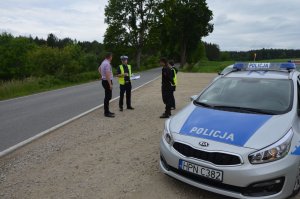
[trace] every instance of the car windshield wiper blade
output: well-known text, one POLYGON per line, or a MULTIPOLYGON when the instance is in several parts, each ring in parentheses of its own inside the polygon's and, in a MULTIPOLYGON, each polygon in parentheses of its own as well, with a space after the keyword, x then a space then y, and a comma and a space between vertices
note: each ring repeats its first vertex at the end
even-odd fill
POLYGON ((194 102, 195 104, 205 107, 213 108, 214 106, 203 102, 195 101, 194 102))
POLYGON ((214 107, 214 108, 219 109, 234 109, 248 112, 249 113, 254 113, 263 114, 273 115, 277 114, 271 111, 261 109, 249 108, 245 107, 231 106, 225 106, 217 105, 215 106, 214 107))
POLYGON ((227 109, 234 110, 238 110, 240 112, 254 113, 259 114, 275 115, 277 114, 273 112, 268 110, 259 109, 243 107, 233 106, 217 105, 208 104, 203 102, 195 101, 193 102, 196 104, 205 107, 216 109, 229 110, 227 109))

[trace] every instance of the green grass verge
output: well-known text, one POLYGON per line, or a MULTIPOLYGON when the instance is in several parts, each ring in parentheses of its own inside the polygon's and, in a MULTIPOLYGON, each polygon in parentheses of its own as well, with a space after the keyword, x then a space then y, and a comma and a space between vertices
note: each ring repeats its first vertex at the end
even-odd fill
POLYGON ((223 70, 226 67, 234 63, 233 61, 200 61, 192 67, 190 69, 189 67, 185 68, 185 71, 194 72, 211 73, 216 73, 223 70))
POLYGON ((99 79, 99 74, 96 72, 85 72, 87 73, 83 73, 67 78, 69 80, 62 80, 52 76, 48 76, 40 78, 36 78, 34 77, 23 80, 14 80, 6 82, 0 82, 0 100, 4 100, 28 95, 51 90, 72 86, 93 81, 99 79))
MULTIPOLYGON (((221 71, 226 67, 230 65, 235 63, 235 61, 209 61, 203 60, 205 61, 200 61, 196 64, 192 66, 187 66, 182 69, 183 72, 192 72, 209 73, 217 73, 221 71)), ((262 63, 263 62, 288 62, 286 61, 290 59, 274 59, 270 60, 261 60, 256 62, 258 62, 262 63)))
MULTIPOLYGON (((28 78, 24 80, 16 80, 1 82, 0 80, 0 100, 4 100, 19 97, 38 93, 53 90, 86 83, 93 81, 99 80, 99 74, 97 70, 93 72, 87 72, 65 78, 62 80, 53 76, 49 76, 38 78, 34 77, 28 78)), ((135 69, 132 71, 135 73, 141 72, 145 70, 148 70, 155 67, 141 67, 139 70, 135 69)), ((116 74, 116 69, 113 67, 113 73, 116 74)))

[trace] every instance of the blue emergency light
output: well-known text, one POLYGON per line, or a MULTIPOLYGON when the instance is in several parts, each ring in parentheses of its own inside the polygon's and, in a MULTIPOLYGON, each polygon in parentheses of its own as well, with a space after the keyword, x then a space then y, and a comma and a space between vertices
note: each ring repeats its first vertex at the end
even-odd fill
POLYGON ((282 63, 280 67, 287 70, 291 70, 296 69, 296 67, 295 63, 282 63))
POLYGON ((238 70, 242 70, 244 67, 244 63, 235 63, 233 67, 234 69, 238 70))
POLYGON ((286 70, 288 71, 296 69, 296 65, 293 63, 235 63, 233 67, 233 69, 238 70, 250 70, 267 71, 277 71, 286 70))

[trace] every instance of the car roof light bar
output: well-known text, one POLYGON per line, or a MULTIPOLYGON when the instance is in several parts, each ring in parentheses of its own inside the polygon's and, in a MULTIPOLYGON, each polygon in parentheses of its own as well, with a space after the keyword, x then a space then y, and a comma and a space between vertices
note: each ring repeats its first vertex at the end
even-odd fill
POLYGON ((290 71, 296 69, 296 67, 295 63, 258 63, 247 63, 242 62, 238 63, 235 63, 233 67, 236 70, 248 70, 269 71, 284 71, 282 70, 290 71))

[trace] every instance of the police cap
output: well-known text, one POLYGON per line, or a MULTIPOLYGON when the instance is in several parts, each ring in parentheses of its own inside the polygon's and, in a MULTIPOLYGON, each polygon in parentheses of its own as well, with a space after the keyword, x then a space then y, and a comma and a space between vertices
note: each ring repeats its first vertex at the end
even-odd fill
POLYGON ((124 55, 119 58, 122 60, 128 60, 128 56, 127 56, 124 55))

